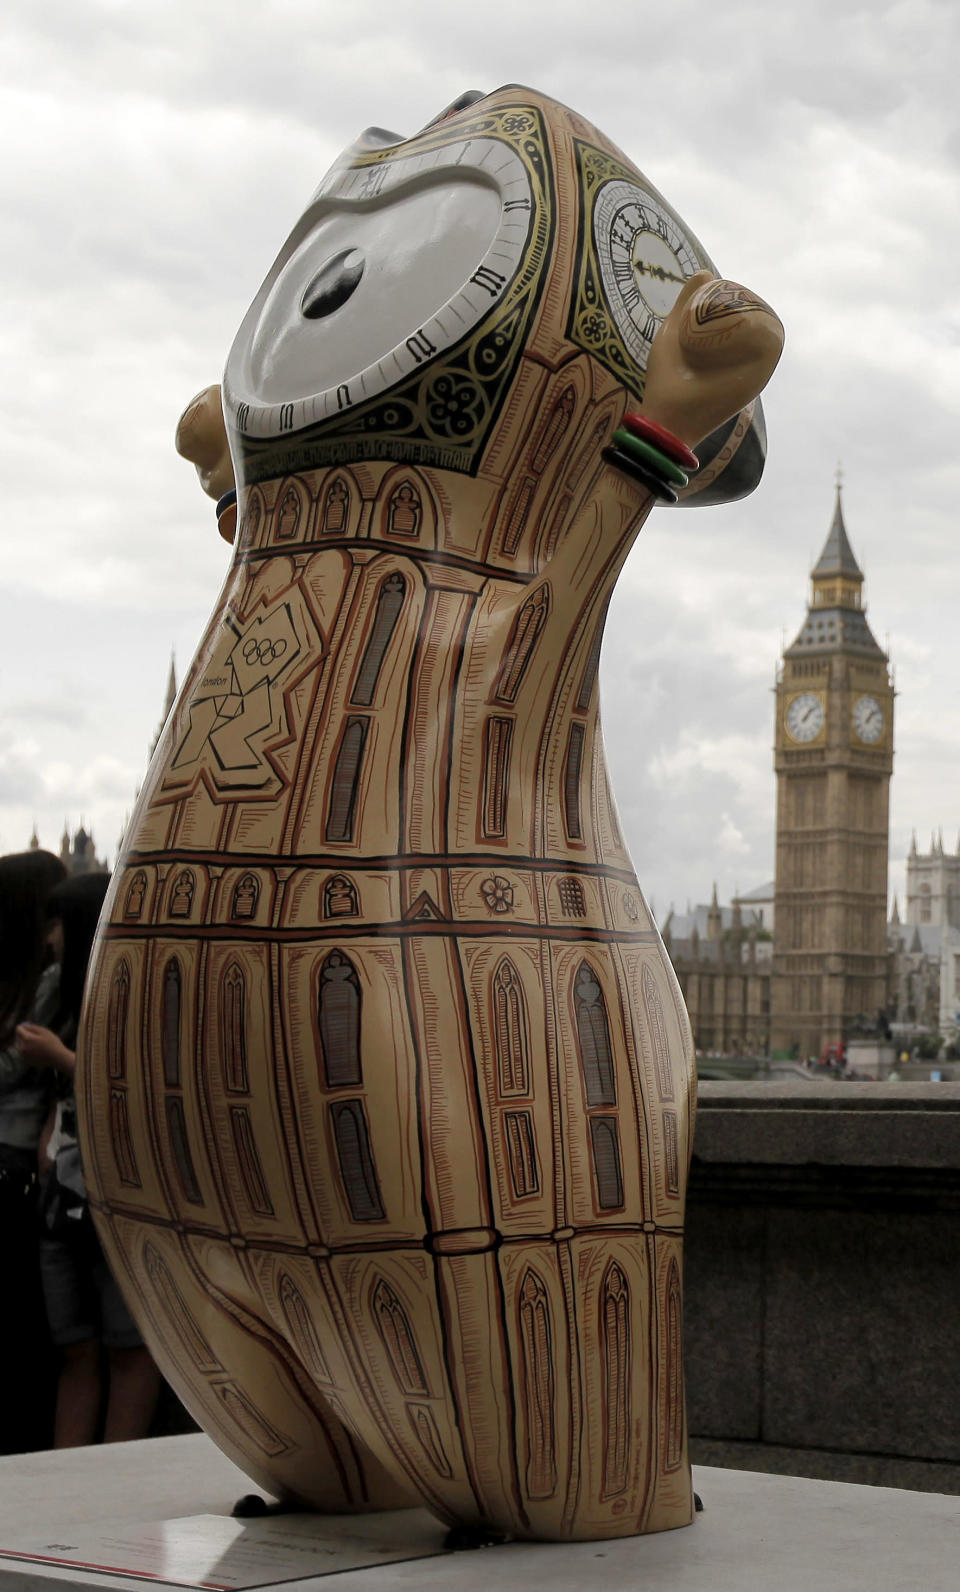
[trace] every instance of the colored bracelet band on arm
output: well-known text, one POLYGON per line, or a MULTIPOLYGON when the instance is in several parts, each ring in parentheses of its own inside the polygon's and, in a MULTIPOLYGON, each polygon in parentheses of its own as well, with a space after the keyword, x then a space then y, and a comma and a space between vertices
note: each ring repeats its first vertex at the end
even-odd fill
POLYGON ((681 488, 687 486, 689 479, 688 474, 663 453, 648 442, 622 427, 613 432, 613 444, 628 455, 637 459, 639 463, 672 485, 681 488))
POLYGON ((235 541, 237 526, 237 492, 235 488, 225 493, 216 503, 216 514, 218 530, 224 540, 231 542, 235 541))
POLYGON ((620 423, 622 429, 644 439, 672 459, 675 463, 691 473, 699 469, 699 461, 696 454, 666 428, 636 411, 629 411, 624 414, 620 423))
POLYGON ((627 453, 618 446, 611 444, 601 451, 604 459, 641 483, 646 489, 665 502, 675 503, 679 500, 676 491, 650 468, 644 466, 636 456, 627 453))

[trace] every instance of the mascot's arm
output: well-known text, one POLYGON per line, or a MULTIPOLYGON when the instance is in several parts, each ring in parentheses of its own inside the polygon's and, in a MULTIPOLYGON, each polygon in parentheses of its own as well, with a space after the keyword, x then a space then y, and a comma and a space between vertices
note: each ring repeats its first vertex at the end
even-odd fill
POLYGON ((762 299, 737 283, 712 277, 707 271, 689 278, 652 343, 647 365, 642 411, 691 448, 762 392, 778 361, 783 347, 784 332, 781 321, 762 299))

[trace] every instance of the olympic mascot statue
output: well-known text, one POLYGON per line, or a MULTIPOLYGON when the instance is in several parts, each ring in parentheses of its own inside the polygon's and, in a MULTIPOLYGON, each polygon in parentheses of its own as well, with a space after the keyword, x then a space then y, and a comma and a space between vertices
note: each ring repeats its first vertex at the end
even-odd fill
POLYGON ((602 1538, 685 1525, 693 1517, 682 1377, 680 1250, 695 1093, 694 1053, 683 1001, 618 828, 598 722, 597 668, 606 608, 623 562, 655 503, 719 501, 751 489, 763 468, 763 424, 755 399, 779 357, 783 328, 761 299, 718 276, 702 246, 643 174, 594 127, 537 91, 514 87, 464 98, 408 141, 372 128, 335 163, 281 251, 235 339, 222 384, 187 410, 179 436, 237 541, 225 586, 154 757, 110 888, 79 1041, 79 1097, 91 1202, 108 1255, 163 1372, 215 1442, 265 1490, 335 1513, 420 1503, 460 1527, 518 1538, 602 1538))

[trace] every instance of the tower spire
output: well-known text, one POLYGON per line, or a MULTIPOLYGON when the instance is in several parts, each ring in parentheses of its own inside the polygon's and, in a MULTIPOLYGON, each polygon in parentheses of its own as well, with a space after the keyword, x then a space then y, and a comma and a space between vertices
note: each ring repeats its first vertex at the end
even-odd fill
POLYGON ((863 574, 854 556, 845 527, 842 504, 842 477, 838 466, 833 517, 828 535, 819 559, 812 572, 815 585, 818 577, 829 577, 844 576, 862 583, 863 574))
POLYGON ((879 660, 887 658, 868 627, 862 595, 864 577, 853 552, 844 522, 841 479, 838 469, 833 516, 828 534, 820 555, 811 572, 812 589, 806 619, 793 645, 784 651, 785 659, 841 649, 879 660))
POLYGON ((152 758, 157 748, 165 725, 176 700, 177 688, 175 661, 175 651, 171 649, 170 665, 162 716, 150 749, 150 758, 152 758))
POLYGON ((176 700, 177 688, 175 661, 175 651, 172 647, 171 651, 170 666, 164 708, 164 719, 165 721, 176 700))

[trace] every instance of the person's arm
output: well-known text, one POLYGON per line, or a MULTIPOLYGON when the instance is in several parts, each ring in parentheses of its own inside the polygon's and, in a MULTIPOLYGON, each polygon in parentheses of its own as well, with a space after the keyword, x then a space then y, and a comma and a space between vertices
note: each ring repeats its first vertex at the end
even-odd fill
POLYGON ((15 1042, 0 1049, 0 1092, 11 1090, 19 1084, 28 1067, 18 1044, 15 1042))
POLYGON ((28 1021, 18 1026, 16 1033, 19 1050, 26 1064, 37 1068, 49 1068, 57 1070, 72 1079, 75 1068, 75 1052, 69 1049, 58 1036, 49 1029, 28 1021))

